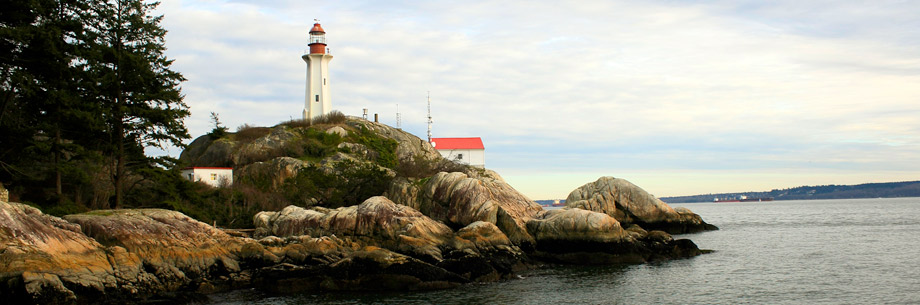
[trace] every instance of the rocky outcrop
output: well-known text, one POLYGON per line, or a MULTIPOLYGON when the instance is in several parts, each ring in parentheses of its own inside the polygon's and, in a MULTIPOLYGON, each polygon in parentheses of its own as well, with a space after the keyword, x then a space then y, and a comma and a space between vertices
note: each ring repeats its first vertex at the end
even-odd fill
POLYGON ((331 236, 312 237, 305 235, 282 237, 270 236, 255 240, 248 239, 239 253, 242 266, 249 267, 252 271, 252 286, 266 291, 287 293, 303 291, 334 290, 413 290, 449 288, 469 281, 467 278, 416 258, 374 246, 363 245, 353 240, 331 236))
POLYGON ((583 209, 608 214, 625 226, 637 224, 646 229, 655 230, 661 230, 674 234, 697 232, 705 230, 714 230, 718 228, 704 222, 700 216, 685 208, 674 209, 641 188, 623 179, 611 177, 601 177, 596 181, 584 185, 571 192, 566 199, 566 207, 583 209))
POLYGON ((465 280, 482 281, 493 281, 512 275, 516 267, 527 261, 526 255, 493 223, 477 221, 455 232, 445 225, 426 216, 411 207, 396 204, 384 197, 373 197, 356 206, 340 208, 334 210, 321 208, 305 209, 291 205, 279 212, 261 212, 255 218, 257 229, 256 236, 263 236, 267 239, 280 237, 291 238, 298 236, 325 236, 347 241, 357 245, 379 247, 418 259, 458 275, 465 280))
POLYGON ((143 295, 154 295, 160 292, 183 290, 193 286, 195 291, 200 287, 205 291, 216 285, 234 285, 234 281, 247 281, 229 275, 241 272, 235 253, 239 251, 240 243, 238 238, 231 237, 224 232, 191 218, 179 212, 159 209, 135 209, 133 210, 101 210, 80 214, 64 216, 66 220, 79 225, 85 235, 92 238, 105 246, 111 260, 114 261, 115 275, 120 281, 120 289, 143 295))
MULTIPOLYGON (((302 137, 291 128, 283 125, 279 125, 272 128, 264 135, 248 142, 240 142, 234 139, 234 134, 221 138, 214 138, 210 135, 204 135, 194 140, 180 155, 180 162, 194 166, 225 166, 240 167, 258 161, 271 159, 278 155, 284 149, 285 145, 302 137)), ((337 135, 344 138, 348 136, 351 130, 360 129, 367 129, 379 136, 398 141, 397 156, 400 160, 408 159, 421 158, 429 160, 437 160, 442 157, 428 142, 400 129, 354 117, 348 117, 344 125, 328 127, 323 132, 337 135)), ((344 142, 346 148, 355 148, 353 143, 344 142)), ((369 152, 365 146, 363 154, 366 158, 369 152)))
POLYGON ((76 302, 77 294, 102 295, 107 290, 115 289, 118 285, 115 270, 109 260, 109 255, 104 247, 95 240, 82 234, 80 226, 56 217, 45 215, 35 208, 17 203, 0 202, 0 273, 0 298, 7 301, 24 301, 55 304, 76 302))
POLYGON ((366 245, 373 245, 427 259, 431 261, 441 261, 442 255, 439 246, 447 244, 453 236, 453 231, 442 223, 435 221, 412 208, 394 203, 385 197, 377 196, 368 199, 359 205, 334 209, 319 208, 306 209, 295 206, 289 206, 278 212, 261 212, 255 216, 257 228, 256 236, 275 236, 284 237, 301 235, 346 237, 366 245))
POLYGON ((386 195, 400 204, 409 206, 436 220, 441 221, 454 228, 461 228, 478 221, 493 223, 515 244, 525 248, 533 247, 533 238, 527 231, 526 222, 543 209, 540 206, 508 185, 497 173, 488 170, 476 169, 474 173, 452 172, 453 173, 441 172, 429 178, 425 183, 420 185, 405 181, 394 183, 386 195))
POLYGON ((441 159, 441 154, 426 141, 405 131, 383 124, 370 121, 355 117, 348 117, 347 124, 352 127, 357 129, 366 128, 383 137, 395 140, 399 143, 397 149, 397 155, 400 160, 416 158, 422 158, 432 160, 441 159))
POLYGON ((546 260, 580 264, 642 263, 662 260, 696 256, 703 252, 690 240, 674 240, 668 233, 661 231, 647 232, 636 225, 625 231, 619 222, 607 214, 574 208, 545 211, 527 223, 528 228, 536 240, 536 250, 531 255, 546 260))
POLYGON ((0 257, 1 294, 9 300, 28 303, 89 303, 102 300, 143 299, 177 291, 191 291, 208 292, 216 285, 233 286, 233 282, 244 282, 248 280, 239 276, 240 268, 233 253, 238 251, 239 240, 175 211, 157 210, 133 210, 97 211, 86 214, 68 216, 64 219, 46 215, 35 209, 21 204, 0 202, 0 222, 2 226, 0 257))

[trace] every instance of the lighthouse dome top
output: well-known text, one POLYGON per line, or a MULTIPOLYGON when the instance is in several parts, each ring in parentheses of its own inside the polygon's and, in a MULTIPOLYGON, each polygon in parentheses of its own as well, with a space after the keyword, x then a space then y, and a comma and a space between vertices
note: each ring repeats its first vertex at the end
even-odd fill
POLYGON ((310 31, 311 34, 316 33, 325 33, 324 29, 321 27, 320 23, 316 22, 310 31))

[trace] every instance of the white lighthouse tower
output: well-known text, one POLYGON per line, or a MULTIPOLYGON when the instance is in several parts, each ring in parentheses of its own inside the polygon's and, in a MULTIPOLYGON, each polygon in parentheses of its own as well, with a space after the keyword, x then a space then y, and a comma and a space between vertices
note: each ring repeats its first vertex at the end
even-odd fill
POLYGON ((309 33, 309 53, 302 56, 302 58, 307 64, 307 72, 305 104, 303 115, 304 120, 311 120, 315 117, 328 114, 331 110, 331 100, 329 88, 329 84, 328 63, 332 60, 333 56, 327 53, 327 46, 325 38, 325 32, 317 19, 309 33))

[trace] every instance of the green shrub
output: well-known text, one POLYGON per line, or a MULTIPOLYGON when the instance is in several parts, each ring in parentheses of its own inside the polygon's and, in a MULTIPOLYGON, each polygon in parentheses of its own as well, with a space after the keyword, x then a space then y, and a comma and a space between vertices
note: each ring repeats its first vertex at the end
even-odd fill
POLYGON ((341 112, 337 110, 331 110, 328 114, 316 116, 311 119, 313 120, 298 119, 294 119, 284 122, 280 124, 291 128, 305 128, 316 125, 330 124, 331 125, 343 124, 346 120, 346 116, 341 112))
POLYGON ((267 127, 259 127, 253 126, 246 124, 242 124, 244 125, 239 126, 236 133, 233 135, 233 139, 241 144, 248 143, 253 141, 270 133, 271 129, 267 127))
POLYGON ((290 203, 307 207, 313 205, 333 208, 358 204, 371 197, 381 195, 385 192, 392 179, 385 170, 371 164, 344 160, 336 164, 335 171, 340 174, 329 174, 318 168, 313 166, 303 169, 296 176, 286 180, 280 191, 290 203))
POLYGON ((386 138, 379 135, 362 126, 358 132, 352 132, 349 137, 353 142, 365 145, 367 148, 377 152, 376 162, 381 166, 395 170, 398 164, 397 153, 398 142, 392 139, 386 138))
POLYGON ((327 114, 318 116, 313 118, 312 123, 313 125, 322 124, 341 124, 345 122, 346 118, 344 114, 337 110, 332 110, 327 114))
POLYGON ((401 159, 396 169, 398 175, 403 177, 416 178, 422 178, 429 177, 439 172, 467 172, 471 167, 467 165, 459 163, 443 158, 427 158, 421 155, 416 155, 415 157, 408 159, 401 159))

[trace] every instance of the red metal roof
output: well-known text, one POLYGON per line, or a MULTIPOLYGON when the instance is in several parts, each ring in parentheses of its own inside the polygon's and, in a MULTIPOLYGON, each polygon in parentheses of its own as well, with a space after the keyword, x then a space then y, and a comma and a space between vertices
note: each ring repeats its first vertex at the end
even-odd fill
POLYGON ((440 150, 447 149, 484 149, 483 143, 480 137, 469 137, 467 138, 431 138, 432 144, 435 148, 440 150))
POLYGON ((311 30, 310 29, 310 33, 320 32, 321 33, 325 33, 325 32, 319 23, 315 23, 311 30))

